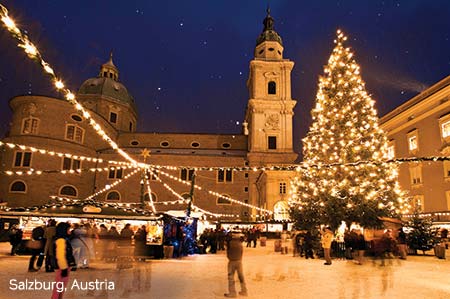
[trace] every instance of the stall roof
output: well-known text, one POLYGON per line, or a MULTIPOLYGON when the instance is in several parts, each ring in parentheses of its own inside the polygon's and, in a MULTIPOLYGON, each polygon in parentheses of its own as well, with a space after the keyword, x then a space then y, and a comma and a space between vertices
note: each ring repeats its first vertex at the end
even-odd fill
POLYGON ((76 203, 78 204, 64 204, 48 205, 39 207, 21 208, 13 208, 2 210, 0 210, 0 217, 15 217, 19 216, 38 217, 50 217, 73 218, 88 218, 111 219, 146 220, 157 220, 163 217, 153 215, 148 211, 134 208, 122 207, 106 204, 76 203))
MULTIPOLYGON (((173 217, 180 218, 186 217, 186 210, 170 210, 163 213, 173 217)), ((200 212, 191 212, 190 215, 191 218, 199 218, 204 215, 200 212)))

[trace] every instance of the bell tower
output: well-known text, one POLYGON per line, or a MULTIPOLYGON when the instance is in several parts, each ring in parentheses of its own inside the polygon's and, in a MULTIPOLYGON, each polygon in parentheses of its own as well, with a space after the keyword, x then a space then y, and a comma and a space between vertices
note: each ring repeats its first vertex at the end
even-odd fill
POLYGON ((267 15, 263 21, 264 27, 262 32, 257 39, 254 55, 254 59, 250 63, 250 69, 247 84, 249 95, 244 124, 244 132, 248 134, 248 158, 250 165, 261 166, 268 164, 289 164, 294 162, 297 156, 293 149, 293 127, 292 122, 293 110, 297 102, 291 98, 291 71, 295 63, 283 57, 283 49, 282 39, 274 29, 274 20, 270 14, 270 9, 267 9, 267 15))

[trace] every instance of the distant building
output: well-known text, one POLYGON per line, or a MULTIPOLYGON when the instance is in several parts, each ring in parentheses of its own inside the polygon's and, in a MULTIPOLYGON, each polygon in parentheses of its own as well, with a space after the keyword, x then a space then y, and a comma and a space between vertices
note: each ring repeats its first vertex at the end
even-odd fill
MULTIPOLYGON (((291 73, 294 63, 284 58, 282 40, 273 27, 274 21, 269 12, 264 20, 264 28, 257 40, 254 57, 250 62, 250 74, 247 82, 249 97, 242 134, 158 133, 136 132, 138 113, 134 100, 124 85, 119 82, 119 71, 111 59, 101 66, 98 76, 85 81, 78 90, 77 99, 92 115, 110 137, 136 160, 143 161, 141 153, 145 148, 152 152, 146 162, 157 165, 196 167, 232 167, 281 165, 294 163, 297 157, 293 149, 292 132, 293 111, 296 101, 291 98, 291 73)), ((72 155, 45 155, 28 149, 2 147, 0 157, 0 171, 54 170, 56 172, 37 175, 10 175, 0 174, 0 198, 12 206, 28 207, 48 203, 51 196, 61 196, 76 199, 84 199, 129 174, 133 169, 101 171, 84 171, 72 174, 70 170, 115 166, 111 161, 124 160, 100 138, 83 117, 65 100, 43 96, 28 95, 12 98, 9 103, 13 113, 9 135, 2 141, 30 146, 72 155), (103 162, 95 161, 89 158, 103 159, 103 162), (65 175, 60 170, 67 170, 65 175)), ((256 210, 208 193, 210 190, 251 205, 275 211, 274 219, 287 218, 287 197, 292 172, 233 171, 225 169, 213 171, 198 171, 195 183, 203 188, 194 192, 194 204, 201 208, 214 213, 234 214, 248 220, 257 220, 256 215, 261 213, 256 210)), ((99 201, 122 203, 139 202, 141 195, 141 172, 94 198, 99 201)), ((151 185, 152 199, 156 202, 174 201, 178 199, 152 176, 151 185)), ((190 187, 160 174, 160 178, 182 196, 187 197, 190 187)), ((169 170, 161 169, 178 179, 189 182, 193 171, 185 169, 169 170)), ((169 205, 155 204, 158 211, 186 208, 186 204, 169 205)))
MULTIPOLYGON (((450 76, 448 76, 395 109, 380 119, 381 126, 388 135, 389 143, 389 158, 450 156, 450 76)), ((436 215, 435 220, 450 220, 450 161, 438 162, 424 162, 404 163, 400 164, 400 183, 403 189, 408 191, 412 197, 414 205, 420 207, 424 212, 436 215)))

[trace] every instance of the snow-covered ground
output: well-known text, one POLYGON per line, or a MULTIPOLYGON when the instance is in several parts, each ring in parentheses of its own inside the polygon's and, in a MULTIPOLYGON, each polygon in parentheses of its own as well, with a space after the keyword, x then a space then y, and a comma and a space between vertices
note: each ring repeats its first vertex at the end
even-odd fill
MULTIPOLYGON (((266 247, 245 248, 244 257, 244 271, 250 298, 281 298, 285 299, 294 298, 353 298, 412 298, 450 299, 450 250, 447 250, 447 260, 440 260, 433 256, 409 256, 406 261, 397 259, 387 260, 385 266, 380 266, 380 261, 367 260, 363 266, 355 265, 352 261, 334 260, 331 266, 323 266, 323 260, 316 259, 312 260, 274 252, 273 242, 269 241, 266 247)), ((117 270, 114 263, 93 263, 89 269, 80 269, 70 274, 69 289, 63 298, 162 298, 190 298, 194 299, 224 298, 223 294, 227 292, 227 259, 223 251, 218 254, 198 255, 186 257, 182 259, 154 260, 136 264, 131 269, 117 270), (88 282, 95 282, 96 278, 100 282, 114 283, 114 290, 93 291, 70 289, 74 280, 81 287, 88 282)), ((10 290, 21 281, 31 281, 50 282, 54 280, 54 274, 41 271, 34 273, 27 273, 28 256, 7 256, 10 249, 9 243, 0 243, 0 298, 38 299, 43 298, 50 298, 50 291, 28 291, 10 290), (17 280, 11 285, 10 279, 17 280)))

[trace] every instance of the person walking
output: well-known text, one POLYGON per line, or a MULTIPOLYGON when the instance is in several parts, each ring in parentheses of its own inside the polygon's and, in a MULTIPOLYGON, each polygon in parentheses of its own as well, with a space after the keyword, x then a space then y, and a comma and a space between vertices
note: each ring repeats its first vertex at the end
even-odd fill
POLYGON ((77 264, 77 268, 88 268, 89 264, 89 250, 87 244, 85 240, 86 236, 86 232, 83 227, 78 224, 79 223, 74 223, 74 228, 71 233, 71 245, 73 249, 73 253, 75 260, 77 264))
POLYGON ((305 259, 309 259, 308 258, 314 259, 313 244, 313 237, 310 231, 307 231, 304 237, 303 245, 304 247, 305 259))
POLYGON ((135 244, 135 248, 134 252, 135 258, 139 261, 145 261, 145 257, 147 254, 146 244, 147 234, 146 227, 147 226, 143 225, 139 228, 134 236, 135 244))
POLYGON ((44 261, 44 235, 45 231, 43 227, 41 226, 37 226, 39 227, 35 227, 32 231, 32 240, 29 241, 29 247, 31 250, 32 255, 31 256, 29 261, 28 272, 37 272, 42 265, 44 261), (34 267, 35 263, 36 262, 37 269, 34 267), (36 261, 37 258, 37 263, 36 261))
POLYGON ((406 235, 402 228, 399 228, 398 233, 397 240, 397 244, 400 257, 400 259, 406 259, 407 255, 407 244, 406 235))
POLYGON ((323 229, 321 241, 322 246, 324 250, 324 255, 326 262, 325 261, 324 265, 331 265, 332 263, 330 254, 331 250, 331 245, 333 238, 333 234, 330 229, 331 228, 327 227, 323 229))
POLYGON ((60 222, 56 227, 55 243, 54 245, 55 249, 56 265, 57 271, 56 269, 55 285, 59 285, 61 281, 64 287, 60 288, 54 287, 53 290, 51 299, 62 299, 65 290, 69 279, 70 267, 75 266, 75 258, 73 257, 71 244, 69 240, 70 230, 70 224, 65 222, 60 222))
POLYGON ((132 239, 134 235, 134 233, 132 229, 131 228, 131 224, 129 223, 127 223, 120 233, 120 241, 121 239, 120 245, 123 246, 131 246, 132 244, 132 239))
POLYGON ((45 244, 44 250, 45 262, 45 271, 48 272, 54 272, 55 265, 54 248, 54 244, 56 232, 56 222, 54 219, 50 219, 48 223, 48 225, 45 229, 44 237, 46 241, 45 244))
POLYGON ((238 233, 232 233, 230 238, 227 241, 227 246, 228 270, 228 286, 229 292, 224 294, 225 297, 235 298, 237 296, 234 277, 235 272, 237 272, 240 283, 241 290, 238 294, 242 296, 247 296, 247 289, 244 277, 242 263, 243 249, 242 240, 238 233))
POLYGON ((12 256, 17 255, 17 252, 22 241, 23 233, 23 232, 15 223, 14 226, 13 224, 9 233, 9 238, 11 246, 11 254, 12 256))
POLYGON ((366 242, 364 236, 361 229, 356 232, 357 233, 356 242, 355 241, 356 247, 356 255, 355 253, 356 259, 356 264, 361 265, 363 264, 364 260, 364 256, 366 248, 366 242))

